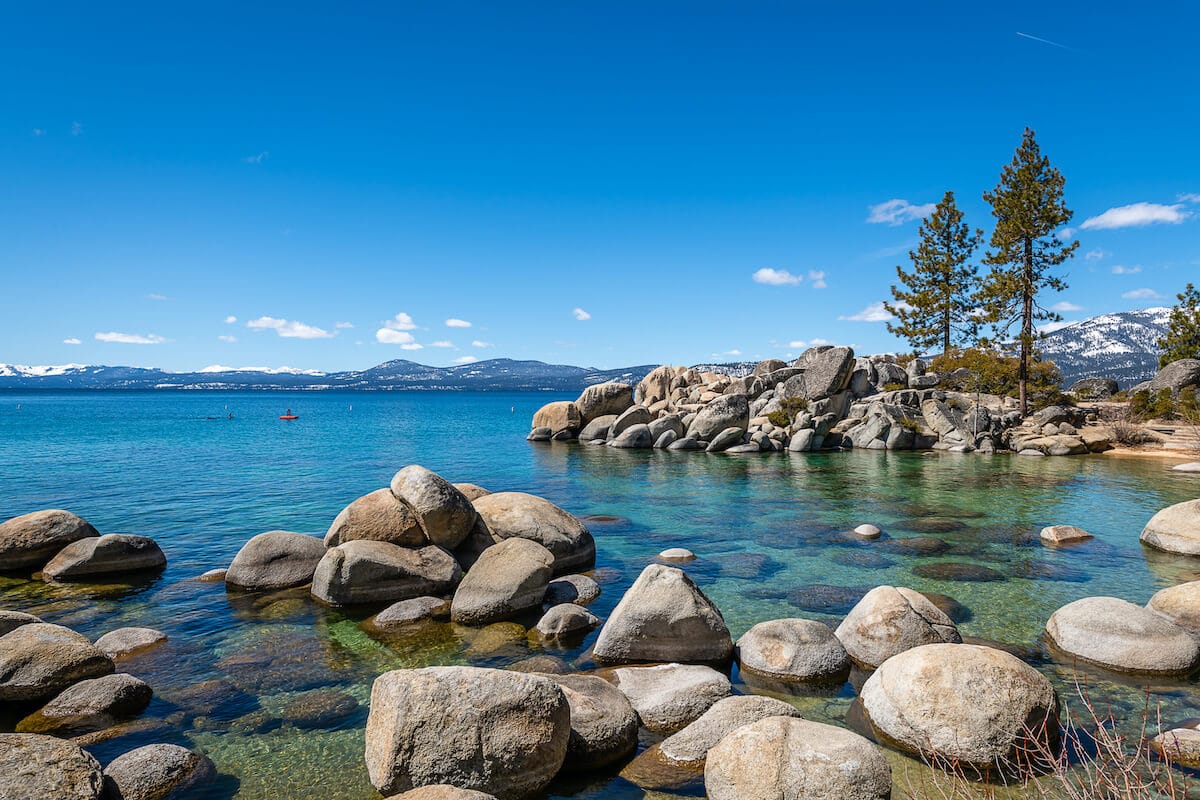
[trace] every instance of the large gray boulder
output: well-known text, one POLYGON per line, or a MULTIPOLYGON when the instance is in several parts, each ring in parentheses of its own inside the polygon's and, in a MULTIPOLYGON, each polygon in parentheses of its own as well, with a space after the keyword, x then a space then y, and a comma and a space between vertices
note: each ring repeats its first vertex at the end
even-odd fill
POLYGON ((829 627, 817 621, 794 618, 767 621, 755 625, 736 642, 735 656, 742 671, 785 682, 815 682, 843 680, 849 672, 850 662, 845 648, 829 627))
POLYGON ((119 720, 131 718, 141 713, 149 703, 153 694, 149 685, 134 676, 124 673, 116 673, 81 681, 65 689, 38 711, 22 720, 17 727, 17 731, 48 734, 63 731, 77 731, 82 732, 110 727, 119 720))
POLYGON ((552 435, 566 434, 573 435, 581 429, 584 423, 579 408, 573 401, 557 401, 545 405, 535 412, 532 421, 532 429, 544 428, 548 429, 552 435))
POLYGON ((1153 595, 1147 605, 1148 609, 1187 630, 1194 635, 1200 635, 1200 581, 1191 581, 1179 585, 1163 589, 1153 595))
POLYGON ((497 800, 494 795, 478 791, 463 789, 446 784, 424 786, 392 797, 386 800, 497 800))
POLYGON ((512 538, 488 548, 462 580, 454 594, 451 606, 451 618, 458 623, 477 626, 505 620, 541 607, 552 571, 554 556, 549 550, 536 542, 521 538, 512 538))
POLYGON ((592 578, 585 575, 574 574, 562 576, 549 582, 544 602, 554 605, 565 603, 574 603, 586 606, 599 597, 601 593, 601 589, 598 583, 592 578))
POLYGON ((722 663, 729 660, 733 649, 732 639, 720 611, 682 570, 657 564, 647 566, 619 602, 602 629, 593 650, 593 656, 598 661, 616 663, 669 661, 680 662, 722 663))
POLYGON ((889 742, 907 752, 987 771, 1003 763, 1020 768, 1045 749, 1053 750, 1058 740, 1058 700, 1052 685, 1044 676, 1011 654, 988 647, 965 644, 928 644, 902 652, 885 661, 868 679, 859 694, 872 727, 889 742))
POLYGON ((746 395, 734 394, 719 397, 707 404, 696 415, 687 429, 687 438, 691 438, 709 441, 719 433, 730 427, 738 427, 745 431, 749 425, 749 403, 746 395))
POLYGON ((326 553, 326 549, 321 540, 299 533, 277 530, 259 534, 253 537, 240 549, 224 576, 227 586, 249 591, 273 590, 305 585, 310 582, 317 566, 326 553))
POLYGON ((85 637, 65 627, 44 623, 31 623, 17 628, 0 638, 0 701, 33 701, 49 699, 73 684, 83 680, 112 673, 115 669, 113 662, 85 637))
POLYGON ((162 569, 167 563, 166 556, 155 541, 148 537, 125 534, 107 534, 102 536, 84 538, 67 545, 42 568, 44 579, 64 582, 93 579, 102 576, 162 569))
POLYGON ((611 429, 612 424, 616 421, 618 415, 612 414, 599 416, 593 419, 584 426, 579 433, 579 439, 586 442, 598 439, 606 439, 611 429))
POLYGON ((1140 540, 1145 544, 1164 551, 1188 555, 1200 555, 1200 498, 1179 503, 1168 507, 1154 514, 1141 533, 1140 540))
POLYGON ((615 438, 625 431, 635 426, 650 424, 654 418, 646 407, 641 405, 635 405, 628 408, 615 419, 610 426, 609 438, 615 438))
POLYGON ((92 756, 73 743, 44 735, 20 733, 0 733, 0 797, 11 800, 100 800, 104 786, 100 765, 92 756))
POLYGON ((633 387, 627 384, 615 382, 607 382, 586 387, 575 402, 581 418, 585 425, 600 417, 611 415, 619 415, 634 404, 633 395, 633 387))
POLYGON ((784 701, 769 697, 749 695, 727 697, 716 702, 695 721, 663 741, 660 746, 661 756, 670 763, 692 767, 702 767, 709 751, 728 735, 739 728, 769 717, 785 716, 801 717, 799 710, 784 701))
POLYGON ((167 635, 155 629, 143 627, 121 627, 105 634, 95 641, 95 646, 110 658, 116 659, 154 647, 167 641, 167 635))
POLYGON ((647 667, 627 667, 614 670, 612 674, 615 685, 629 700, 644 726, 649 730, 659 733, 670 733, 683 728, 696 720, 718 701, 731 695, 732 688, 729 679, 720 672, 703 665, 664 664, 647 667))
POLYGON ((98 531, 82 518, 68 511, 55 509, 34 512, 12 518, 0 523, 0 572, 39 568, 64 547, 71 543, 85 538, 99 536, 98 531))
POLYGON ((1181 359, 1170 363, 1158 371, 1147 387, 1152 393, 1168 388, 1175 395, 1184 387, 1200 385, 1200 359, 1181 359))
POLYGON ((439 475, 419 465, 410 465, 400 470, 393 476, 390 486, 392 493, 402 502, 410 508, 429 541, 447 549, 452 549, 458 546, 467 538, 476 522, 477 515, 474 507, 464 494, 439 475))
POLYGON ((853 349, 846 347, 832 347, 815 355, 808 361, 803 375, 804 395, 807 399, 815 400, 832 396, 848 388, 855 361, 853 349))
POLYGON ((624 694, 609 682, 599 677, 579 674, 542 674, 542 676, 557 683, 563 691, 570 708, 570 736, 563 769, 573 771, 593 770, 616 762, 632 754, 637 747, 639 722, 637 714, 624 694))
POLYGON ((582 636, 599 625, 601 621, 583 607, 573 603, 563 603, 551 607, 536 624, 536 631, 543 639, 568 639, 582 636))
POLYGON ((923 595, 905 587, 880 586, 870 591, 856 604, 836 630, 837 638, 841 641, 850 657, 857 663, 868 668, 876 668, 889 658, 901 652, 917 646, 935 643, 955 643, 963 641, 954 622, 923 595))
POLYGON ((1110 378, 1098 377, 1080 379, 1072 384, 1068 390, 1069 393, 1080 399, 1089 400, 1107 400, 1119 391, 1118 382, 1110 378))
POLYGON ((622 431, 608 442, 608 446, 619 449, 648 449, 654 447, 655 441, 651 435, 648 425, 644 424, 635 424, 622 431))
POLYGON ((429 595, 436 595, 450 591, 462 577, 462 570, 454 557, 442 548, 434 546, 412 549, 381 541, 353 540, 328 550, 318 565, 313 577, 311 592, 314 597, 332 606, 345 606, 389 603, 429 595))
POLYGON ((656 368, 646 375, 636 386, 633 397, 634 402, 641 405, 649 406, 656 402, 668 399, 670 395, 671 384, 675 377, 675 369, 667 364, 656 368))
POLYGON ((1118 671, 1148 674, 1187 674, 1200 664, 1200 643, 1185 629, 1150 610, 1118 598, 1108 597, 1089 597, 1072 602, 1054 612, 1046 624, 1046 632, 1052 643, 1060 650, 1072 656, 1118 671))
POLYGON ((735 730, 709 751, 705 769, 705 788, 709 800, 876 800, 889 800, 892 790, 891 768, 884 754, 868 740, 846 729, 792 717, 768 717, 735 730))
POLYGON ((104 770, 106 794, 111 800, 181 800, 194 796, 197 789, 212 780, 216 775, 215 764, 206 756, 175 744, 151 744, 126 752, 112 761, 104 770))
POLYGON ((487 792, 502 800, 513 800, 541 791, 561 768, 567 752, 571 729, 570 705, 559 685, 546 678, 518 672, 467 667, 432 667, 423 669, 389 671, 374 681, 366 730, 365 760, 372 785, 386 796, 430 784, 444 784, 487 792))
POLYGON ((342 510, 334 520, 324 538, 325 547, 335 547, 350 541, 359 540, 381 541, 407 547, 418 547, 429 543, 414 513, 391 492, 390 488, 382 488, 356 499, 342 510))
POLYGON ((23 625, 43 622, 40 618, 34 615, 22 612, 0 609, 0 637, 23 625))
POLYGON ((417 623, 434 620, 448 620, 450 616, 450 602, 439 597, 422 596, 396 602, 369 619, 363 626, 373 630, 384 631, 402 628, 417 623))
POLYGON ((493 537, 500 540, 519 538, 534 541, 546 548, 554 555, 553 571, 556 576, 583 569, 590 569, 595 563, 595 542, 587 528, 579 519, 541 497, 521 492, 497 492, 478 499, 474 506, 493 537))

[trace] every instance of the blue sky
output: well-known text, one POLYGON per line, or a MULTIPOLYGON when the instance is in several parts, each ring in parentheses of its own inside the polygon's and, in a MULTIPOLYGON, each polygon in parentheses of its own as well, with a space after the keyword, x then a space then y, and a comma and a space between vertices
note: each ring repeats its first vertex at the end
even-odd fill
POLYGON ((710 3, 398 3, 348 10, 322 5, 26 4, 8 9, 0 33, 0 362, 133 364, 185 371, 211 365, 346 369, 403 357, 435 365, 501 356, 600 366, 783 357, 818 339, 856 345, 862 352, 897 349, 878 312, 927 206, 953 188, 970 221, 990 232, 990 215, 979 194, 993 187, 1028 124, 1064 176, 1081 250, 1066 270, 1070 290, 1044 303, 1066 303, 1066 319, 1171 302, 1188 280, 1200 282, 1200 105, 1195 88, 1195 39, 1200 11, 1194 4, 1007 3, 985 11, 960 3, 710 3))

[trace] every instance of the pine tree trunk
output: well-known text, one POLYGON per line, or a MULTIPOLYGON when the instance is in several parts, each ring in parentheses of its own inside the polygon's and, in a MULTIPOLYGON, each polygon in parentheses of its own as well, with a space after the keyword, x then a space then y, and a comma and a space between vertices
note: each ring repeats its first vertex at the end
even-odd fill
POLYGON ((1027 382, 1032 339, 1033 305, 1033 239, 1028 237, 1024 240, 1024 270, 1022 290, 1022 311, 1021 346, 1019 368, 1019 394, 1020 412, 1023 417, 1028 414, 1027 382))
POLYGON ((943 318, 943 355, 948 355, 951 347, 951 312, 949 306, 949 301, 947 301, 947 306, 944 311, 943 318))

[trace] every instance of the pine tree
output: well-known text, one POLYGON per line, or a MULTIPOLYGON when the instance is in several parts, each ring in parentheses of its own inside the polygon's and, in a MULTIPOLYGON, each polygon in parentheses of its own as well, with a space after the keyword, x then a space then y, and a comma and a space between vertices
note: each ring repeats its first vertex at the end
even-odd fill
POLYGON ((977 267, 969 263, 983 236, 982 229, 973 230, 963 220, 964 215, 956 205, 953 191, 947 191, 932 213, 922 221, 918 233, 920 240, 917 249, 908 253, 914 270, 907 272, 900 266, 895 267, 900 284, 890 288, 896 304, 885 302, 884 306, 899 322, 886 324, 889 332, 905 338, 917 352, 925 352, 940 346, 943 354, 948 354, 954 344, 971 344, 977 335, 978 320, 973 311, 972 299, 978 281, 977 267))
POLYGON ((1190 282, 1183 293, 1177 294, 1178 304, 1172 308, 1169 318, 1167 333, 1157 341, 1158 348, 1163 351, 1159 359, 1159 367, 1161 368, 1172 362, 1186 358, 1200 358, 1200 293, 1190 282))
POLYGON ((983 199, 991 205, 996 224, 984 262, 993 268, 983 281, 978 299, 984 313, 984 320, 992 325, 1000 338, 1006 337, 1014 324, 1020 323, 1019 343, 1020 353, 1018 376, 1021 414, 1028 412, 1027 383, 1035 336, 1034 322, 1057 321, 1062 317, 1038 304, 1038 294, 1044 290, 1063 291, 1066 287, 1065 281, 1050 271, 1072 257, 1080 243, 1064 244, 1056 234, 1074 215, 1063 202, 1064 177, 1041 152, 1032 129, 1027 128, 1010 164, 1005 166, 995 191, 984 193, 983 199))

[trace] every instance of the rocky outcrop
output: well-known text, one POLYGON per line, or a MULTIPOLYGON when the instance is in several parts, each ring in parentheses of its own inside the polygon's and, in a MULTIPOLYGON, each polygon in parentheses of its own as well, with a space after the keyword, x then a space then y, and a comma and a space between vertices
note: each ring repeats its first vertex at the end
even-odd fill
POLYGON ((84 519, 68 511, 53 509, 38 511, 12 518, 0 523, 0 572, 39 568, 63 548, 75 541, 98 536, 98 531, 84 519))
POLYGON ((16 800, 50 798, 57 800, 100 800, 104 785, 100 765, 92 756, 73 743, 45 735, 16 733, 0 733, 0 797, 16 800))
POLYGON ((252 537, 238 552, 225 575, 225 581, 228 586, 248 591, 274 590, 306 585, 310 583, 317 566, 326 553, 326 549, 321 540, 303 534, 285 531, 270 531, 252 537))
POLYGON ((398 471, 392 479, 390 486, 392 494, 411 510, 427 539, 434 544, 449 549, 457 547, 467 538, 476 522, 477 514, 473 505, 460 491, 439 475, 419 465, 410 465, 398 471))
POLYGON ((487 495, 476 500, 475 507, 493 537, 500 540, 519 538, 535 541, 550 551, 554 557, 553 571, 556 576, 583 569, 590 569, 595 563, 595 542, 587 528, 579 519, 543 498, 520 492, 501 492, 487 495))
POLYGON ((429 595, 436 595, 450 591, 462 578, 462 571, 457 562, 448 552, 436 546, 411 549, 381 541, 353 540, 328 550, 316 568, 312 581, 311 595, 326 603, 335 606, 382 604, 429 595))
POLYGON ((655 564, 648 565, 619 602, 602 629, 592 653, 598 661, 616 663, 669 661, 680 662, 722 663, 729 660, 733 649, 732 639, 720 611, 682 570, 655 564))
POLYGON ((575 403, 582 421, 586 425, 601 417, 621 414, 634 404, 633 389, 630 385, 616 382, 609 382, 590 386, 584 389, 575 403))
POLYGON ((549 430, 552 436, 558 437, 565 434, 567 438, 573 438, 583 426, 584 420, 577 405, 573 402, 567 401, 560 401, 547 404, 542 407, 533 415, 533 428, 545 428, 549 430))
POLYGON ((355 540, 382 541, 405 547, 418 547, 429 543, 413 512, 393 494, 389 488, 383 488, 358 498, 341 511, 334 520, 324 538, 325 547, 334 547, 355 540))
POLYGON ((124 534, 108 534, 101 536, 81 539, 66 546, 43 567, 42 572, 45 579, 63 582, 95 579, 100 577, 152 570, 160 570, 166 566, 166 556, 155 541, 148 537, 124 534))
POLYGON ((562 689, 549 678, 509 671, 464 667, 434 667, 386 672, 374 681, 366 730, 366 763, 371 783, 386 796, 429 784, 446 784, 490 793, 501 800, 513 800, 541 791, 560 769, 566 756, 571 730, 570 706, 562 689))
POLYGON ((613 680, 616 686, 628 699, 645 728, 658 733, 670 733, 681 729, 693 722, 718 701, 730 695, 732 688, 728 677, 709 667, 700 665, 664 664, 655 666, 619 668, 613 671, 613 680))
POLYGON ((1182 502, 1158 511, 1146 525, 1140 536, 1140 540, 1145 544, 1160 550, 1187 555, 1200 555, 1200 499, 1182 502))
POLYGON ((728 735, 737 729, 769 717, 801 717, 799 710, 784 701, 768 697, 748 695, 727 697, 716 702, 696 720, 661 742, 659 752, 664 759, 673 764, 691 767, 702 767, 709 751, 728 735))
POLYGON ((735 730, 709 751, 705 769, 705 790, 710 800, 862 800, 888 800, 892 792, 891 769, 885 756, 868 740, 843 728, 791 717, 770 717, 735 730))
POLYGON ((114 663, 85 637, 65 627, 43 623, 31 623, 17 628, 0 638, 0 701, 33 701, 49 699, 68 687, 82 680, 98 677, 114 672, 114 663))
POLYGON ((922 594, 904 587, 879 586, 873 589, 856 604, 836 630, 837 636, 854 662, 868 668, 876 668, 893 656, 911 648, 934 643, 954 643, 962 641, 954 622, 922 594))
POLYGON ((1046 624, 1046 633, 1054 646, 1069 655, 1118 671, 1147 674, 1187 674, 1200 664, 1200 643, 1186 630, 1153 611, 1114 597, 1089 597, 1070 603, 1054 612, 1046 624))
POLYGON ((1067 391, 1078 399, 1085 400, 1108 400, 1120 390, 1117 381, 1110 378, 1095 377, 1082 379, 1072 384, 1067 391))
POLYGON ((570 735, 563 769, 571 771, 587 771, 610 765, 632 754, 637 747, 638 731, 638 716, 624 694, 610 683, 598 677, 578 674, 545 674, 541 676, 558 683, 570 706, 570 735))
POLYGON ((1053 752, 1058 740, 1058 700, 1053 688, 1046 678, 1011 654, 988 647, 965 644, 928 644, 902 652, 885 661, 863 686, 860 697, 872 727, 886 741, 907 752, 987 772, 1002 764, 1026 772, 1041 752, 1053 752))
POLYGON ((216 767, 206 755, 172 744, 152 744, 132 750, 114 759, 104 770, 106 792, 109 797, 124 800, 180 800, 193 795, 201 787, 216 777, 216 767))
POLYGON ((1166 389, 1177 395, 1181 389, 1191 386, 1200 386, 1200 359, 1179 359, 1160 369, 1153 379, 1147 383, 1135 387, 1130 391, 1136 391, 1143 388, 1153 392, 1157 392, 1166 389))
POLYGON ((779 619, 760 623, 754 626, 736 642, 735 656, 740 669, 776 680, 790 682, 821 682, 845 679, 850 667, 849 659, 845 648, 829 627, 817 621, 802 619, 779 619))
POLYGON ((554 555, 540 544, 524 538, 512 538, 488 548, 465 576, 455 592, 451 607, 451 617, 456 622, 468 625, 481 625, 504 620, 541 607, 554 563, 554 555))

